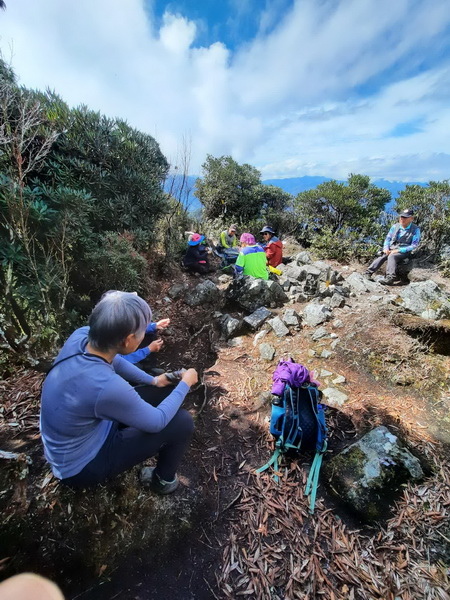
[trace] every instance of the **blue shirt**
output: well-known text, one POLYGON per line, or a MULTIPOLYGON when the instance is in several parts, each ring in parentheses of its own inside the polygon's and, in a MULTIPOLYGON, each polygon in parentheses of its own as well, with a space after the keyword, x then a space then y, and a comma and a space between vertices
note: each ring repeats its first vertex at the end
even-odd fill
MULTIPOLYGON (((151 354, 151 352, 147 346, 139 349, 132 353, 125 355, 119 355, 127 361, 133 364, 137 363, 141 361, 151 354)), ((157 324, 153 322, 148 325, 146 329, 146 334, 152 333, 156 333, 157 329, 157 324)))
POLYGON ((85 352, 88 339, 89 327, 82 327, 71 334, 55 361, 60 360, 78 352, 81 354, 70 358, 54 367, 47 376, 43 384, 41 404, 40 426, 45 456, 55 476, 62 479, 78 474, 99 452, 107 437, 114 421, 133 427, 145 432, 159 432, 166 426, 177 412, 189 390, 189 386, 181 381, 168 396, 156 408, 145 402, 128 382, 151 385, 154 381, 153 377, 126 361, 118 354, 111 364, 100 357, 85 352))
MULTIPOLYGON (((403 236, 407 232, 411 229, 413 223, 411 223, 405 228, 398 224, 394 224, 390 229, 387 235, 383 246, 383 250, 389 250, 392 244, 395 244, 395 241, 403 236)), ((411 244, 406 246, 398 246, 398 252, 403 253, 410 252, 414 250, 418 247, 420 240, 420 229, 415 225, 415 231, 412 237, 411 244)))

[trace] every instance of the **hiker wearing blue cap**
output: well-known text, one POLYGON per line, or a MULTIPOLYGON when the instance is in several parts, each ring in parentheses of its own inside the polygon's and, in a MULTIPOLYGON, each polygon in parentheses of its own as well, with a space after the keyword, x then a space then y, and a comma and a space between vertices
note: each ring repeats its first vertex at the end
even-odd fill
POLYGON ((197 273, 203 274, 207 274, 210 270, 208 258, 208 248, 202 243, 205 239, 205 236, 195 233, 190 236, 190 240, 188 242, 188 247, 183 258, 183 264, 187 270, 197 273))
POLYGON ((398 277, 398 266, 411 257, 413 252, 417 250, 420 240, 420 230, 418 226, 413 223, 414 213, 412 209, 405 209, 399 215, 399 222, 391 227, 384 241, 382 255, 376 258, 367 269, 365 273, 366 277, 371 278, 374 273, 387 261, 386 272, 386 277, 379 282, 384 285, 393 285, 398 277))

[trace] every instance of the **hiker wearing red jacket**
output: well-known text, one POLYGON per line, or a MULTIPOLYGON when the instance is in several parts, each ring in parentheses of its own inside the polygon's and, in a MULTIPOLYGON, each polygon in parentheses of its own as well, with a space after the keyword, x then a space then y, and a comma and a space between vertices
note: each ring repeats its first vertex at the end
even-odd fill
POLYGON ((274 231, 270 226, 265 226, 260 232, 264 239, 264 243, 263 247, 266 254, 267 258, 268 265, 275 268, 282 263, 283 253, 283 248, 281 240, 276 236, 274 231))

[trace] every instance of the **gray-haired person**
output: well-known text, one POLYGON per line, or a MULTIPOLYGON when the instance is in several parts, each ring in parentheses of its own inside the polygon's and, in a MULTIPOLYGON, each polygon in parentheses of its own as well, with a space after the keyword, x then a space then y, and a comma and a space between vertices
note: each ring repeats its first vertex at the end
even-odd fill
POLYGON ((89 320, 89 326, 78 329, 69 337, 51 368, 43 384, 40 423, 45 455, 56 477, 73 487, 84 487, 103 482, 152 456, 158 455, 156 468, 151 472, 150 486, 153 491, 163 494, 171 493, 179 486, 176 471, 193 433, 193 421, 189 412, 180 408, 189 389, 199 380, 196 371, 190 368, 182 374, 182 378, 175 388, 167 388, 172 382, 164 375, 153 377, 126 361, 120 354, 128 354, 136 350, 143 338, 152 315, 149 305, 135 294, 117 291, 104 296, 94 309, 89 320))

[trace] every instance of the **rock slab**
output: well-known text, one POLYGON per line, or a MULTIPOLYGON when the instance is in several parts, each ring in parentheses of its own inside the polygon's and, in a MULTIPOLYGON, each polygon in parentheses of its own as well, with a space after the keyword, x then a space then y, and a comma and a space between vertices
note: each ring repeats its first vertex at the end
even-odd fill
POLYGON ((385 516, 390 503, 394 501, 396 493, 406 482, 419 480, 423 477, 423 473, 420 462, 408 449, 404 447, 398 437, 393 434, 384 426, 380 426, 371 431, 324 465, 324 481, 327 480, 332 491, 363 519, 370 521, 377 520, 385 516))

